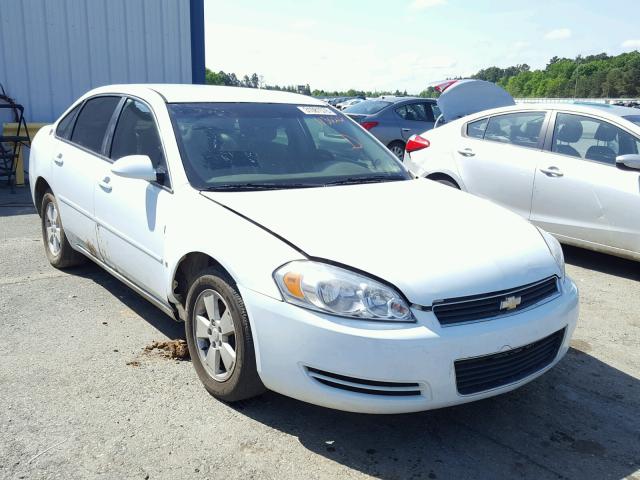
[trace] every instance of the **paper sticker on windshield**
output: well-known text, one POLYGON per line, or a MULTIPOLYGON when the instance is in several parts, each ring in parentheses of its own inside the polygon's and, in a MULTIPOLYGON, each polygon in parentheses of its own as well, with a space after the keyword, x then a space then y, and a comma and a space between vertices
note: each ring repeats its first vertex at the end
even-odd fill
POLYGON ((297 108, 304 113, 308 115, 331 115, 335 116, 335 112, 333 112, 330 108, 326 107, 318 106, 298 106, 297 108))

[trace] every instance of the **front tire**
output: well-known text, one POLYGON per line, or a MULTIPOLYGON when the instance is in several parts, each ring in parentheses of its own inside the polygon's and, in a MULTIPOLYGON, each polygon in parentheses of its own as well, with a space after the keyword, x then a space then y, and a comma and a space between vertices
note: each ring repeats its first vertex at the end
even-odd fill
POLYGON ((41 220, 42 234, 45 247, 45 251, 50 264, 56 268, 62 269, 78 265, 85 261, 85 257, 81 254, 72 248, 67 239, 60 217, 58 205, 55 196, 49 191, 43 197, 41 208, 41 220))
POLYGON ((190 287, 187 297, 187 319, 185 323, 186 338, 193 365, 201 381, 208 392, 217 399, 227 402, 235 402, 256 396, 264 392, 265 388, 258 375, 252 334, 248 317, 243 301, 234 282, 225 274, 213 268, 209 268, 200 273, 190 287))

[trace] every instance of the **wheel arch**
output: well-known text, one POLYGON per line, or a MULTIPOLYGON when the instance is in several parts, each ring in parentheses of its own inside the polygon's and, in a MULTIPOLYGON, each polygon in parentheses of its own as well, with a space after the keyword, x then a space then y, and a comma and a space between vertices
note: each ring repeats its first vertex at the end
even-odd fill
POLYGON ((192 251, 181 256, 174 266, 171 276, 170 300, 175 306, 178 312, 179 319, 185 320, 186 299, 189 287, 197 274, 206 268, 215 268, 229 277, 230 280, 236 283, 235 278, 225 266, 211 255, 200 251, 192 251))
POLYGON ((52 191, 49 183, 41 176, 37 178, 36 183, 34 189, 34 202, 37 213, 41 216, 42 214, 41 210, 42 202, 44 196, 47 191, 52 191))
POLYGON ((466 189, 462 182, 454 175, 446 172, 434 172, 429 174, 424 177, 425 178, 436 181, 441 180, 445 180, 449 181, 453 183, 461 190, 466 191, 466 189))

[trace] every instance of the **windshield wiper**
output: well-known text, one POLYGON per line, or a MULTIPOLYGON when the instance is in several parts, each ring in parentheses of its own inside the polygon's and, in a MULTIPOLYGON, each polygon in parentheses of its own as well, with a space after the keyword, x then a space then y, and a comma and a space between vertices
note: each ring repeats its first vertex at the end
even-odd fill
POLYGON ((328 182, 324 185, 343 185, 354 184, 377 183, 392 181, 406 180, 406 178, 400 176, 378 175, 372 176, 356 176, 348 177, 334 181, 328 182))
POLYGON ((202 190, 205 191, 241 191, 270 190, 289 189, 306 188, 321 187, 325 184, 299 183, 257 183, 249 182, 245 183, 224 184, 208 187, 202 190))

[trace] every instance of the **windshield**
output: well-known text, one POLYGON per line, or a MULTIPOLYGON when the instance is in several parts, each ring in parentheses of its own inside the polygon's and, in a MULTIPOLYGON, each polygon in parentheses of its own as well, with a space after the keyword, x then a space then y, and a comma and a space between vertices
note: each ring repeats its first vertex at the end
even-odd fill
POLYGON ((344 110, 346 113, 361 114, 365 114, 367 115, 376 113, 380 111, 387 106, 392 104, 390 102, 373 100, 366 100, 351 106, 344 110))
POLYGON ((339 184, 402 180, 410 179, 410 175, 391 153, 378 143, 365 131, 343 115, 328 107, 282 104, 240 103, 175 103, 168 106, 187 175, 191 185, 200 190, 303 188, 339 184))
POLYGON ((639 126, 640 126, 640 115, 631 115, 629 116, 624 116, 623 118, 632 122, 639 126))

